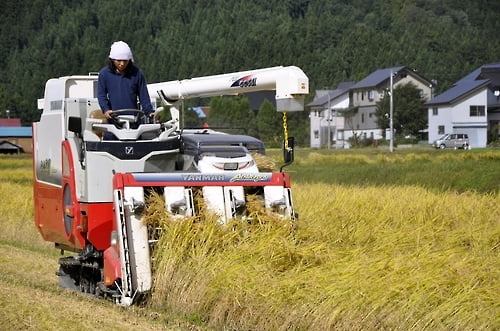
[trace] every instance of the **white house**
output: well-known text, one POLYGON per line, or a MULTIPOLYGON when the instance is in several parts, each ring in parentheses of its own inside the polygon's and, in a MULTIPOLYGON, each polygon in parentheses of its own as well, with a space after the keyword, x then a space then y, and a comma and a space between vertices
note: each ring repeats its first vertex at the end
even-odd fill
POLYGON ((376 70, 359 82, 350 88, 350 102, 348 111, 345 115, 346 119, 345 128, 345 139, 350 139, 355 133, 358 137, 366 139, 369 138, 378 140, 383 138, 383 132, 389 128, 378 128, 375 112, 378 104, 385 96, 390 89, 392 73, 392 82, 393 88, 401 84, 413 83, 421 92, 422 97, 427 100, 431 97, 432 87, 432 82, 422 76, 415 71, 405 66, 399 66, 397 67, 387 68, 376 70))
POLYGON ((345 142, 344 133, 344 118, 339 110, 347 109, 349 105, 349 88, 353 86, 356 82, 340 82, 336 90, 318 90, 312 102, 306 105, 310 108, 310 148, 320 148, 324 146, 330 147, 332 146, 339 147, 343 147, 345 142))
POLYGON ((382 139, 384 131, 389 128, 379 128, 375 114, 378 102, 385 97, 387 92, 390 88, 391 74, 393 87, 411 82, 421 90, 422 97, 427 100, 431 97, 432 83, 413 70, 405 66, 400 66, 391 68, 380 69, 373 72, 358 83, 350 82, 341 83, 336 90, 328 91, 318 91, 313 101, 307 105, 310 109, 310 147, 319 148, 323 146, 328 146, 328 136, 331 143, 336 142, 336 146, 347 147, 347 140, 355 135, 361 138, 382 139))
POLYGON ((481 148, 487 146, 488 134, 495 138, 498 134, 500 119, 500 63, 483 65, 454 84, 453 87, 432 99, 427 102, 428 116, 429 144, 446 133, 464 133, 468 134, 471 148, 481 148))

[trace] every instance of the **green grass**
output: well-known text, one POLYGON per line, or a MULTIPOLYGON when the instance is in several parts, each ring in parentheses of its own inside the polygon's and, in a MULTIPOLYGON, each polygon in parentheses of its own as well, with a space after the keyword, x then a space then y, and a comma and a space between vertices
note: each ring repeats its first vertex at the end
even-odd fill
MULTIPOLYGON (((465 151, 443 151, 426 148, 403 149, 390 154, 387 150, 369 149, 320 151, 308 149, 300 149, 296 151, 296 162, 284 169, 292 174, 292 182, 309 183, 325 183, 347 185, 373 185, 377 186, 392 185, 400 186, 411 185, 416 185, 434 190, 448 190, 460 192, 473 191, 484 193, 495 193, 500 191, 500 149, 489 149, 465 151)), ((268 153, 275 158, 279 158, 279 152, 275 150, 268 153)))

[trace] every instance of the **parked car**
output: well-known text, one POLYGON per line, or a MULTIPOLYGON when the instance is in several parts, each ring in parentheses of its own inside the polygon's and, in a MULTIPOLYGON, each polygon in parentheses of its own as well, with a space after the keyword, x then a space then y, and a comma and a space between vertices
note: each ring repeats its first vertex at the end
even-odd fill
POLYGON ((431 145, 435 148, 443 149, 447 148, 460 149, 466 149, 464 150, 470 149, 469 139, 467 134, 455 133, 451 134, 446 134, 436 140, 431 145))

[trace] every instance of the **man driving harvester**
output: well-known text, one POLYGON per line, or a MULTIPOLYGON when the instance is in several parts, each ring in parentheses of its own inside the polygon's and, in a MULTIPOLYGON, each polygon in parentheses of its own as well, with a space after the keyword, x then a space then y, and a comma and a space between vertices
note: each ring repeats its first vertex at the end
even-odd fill
MULTIPOLYGON (((153 115, 153 109, 147 88, 147 84, 145 76, 141 69, 134 65, 134 61, 131 49, 128 44, 122 41, 117 41, 112 44, 109 55, 109 65, 101 69, 98 76, 98 89, 97 94, 100 107, 105 116, 108 121, 112 120, 113 112, 120 110, 131 110, 138 109, 138 100, 140 103, 140 108, 144 113, 147 119, 153 115)), ((111 133, 106 133, 103 139, 113 139, 111 133)), ((132 110, 129 115, 137 115, 132 110)), ((119 113, 126 116, 127 111, 119 113)))

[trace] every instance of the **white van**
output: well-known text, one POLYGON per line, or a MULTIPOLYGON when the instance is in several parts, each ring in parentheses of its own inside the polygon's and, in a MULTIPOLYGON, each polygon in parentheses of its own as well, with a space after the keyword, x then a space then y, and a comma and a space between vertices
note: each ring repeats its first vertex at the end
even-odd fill
POLYGON ((463 149, 465 150, 470 149, 469 139, 467 134, 455 133, 451 134, 446 134, 436 140, 431 145, 435 148, 443 149, 448 148, 459 149, 463 149))

